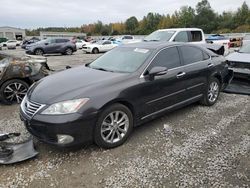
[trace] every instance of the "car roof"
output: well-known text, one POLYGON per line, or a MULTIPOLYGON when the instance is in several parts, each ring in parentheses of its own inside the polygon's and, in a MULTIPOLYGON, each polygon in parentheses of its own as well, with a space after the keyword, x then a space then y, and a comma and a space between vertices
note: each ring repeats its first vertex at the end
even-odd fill
POLYGON ((202 31, 202 29, 196 28, 171 28, 169 29, 160 29, 156 31, 202 31))
POLYGON ((201 49, 202 50, 206 52, 211 56, 218 56, 213 51, 209 50, 208 46, 200 44, 200 45, 188 43, 180 42, 137 42, 139 43, 134 43, 124 44, 120 46, 117 47, 124 47, 137 48, 148 49, 157 50, 157 51, 167 47, 176 46, 190 46, 201 49))
POLYGON ((139 42, 137 43, 130 43, 122 45, 119 47, 124 47, 139 48, 154 49, 159 49, 172 46, 179 45, 183 45, 187 43, 173 42, 139 42))

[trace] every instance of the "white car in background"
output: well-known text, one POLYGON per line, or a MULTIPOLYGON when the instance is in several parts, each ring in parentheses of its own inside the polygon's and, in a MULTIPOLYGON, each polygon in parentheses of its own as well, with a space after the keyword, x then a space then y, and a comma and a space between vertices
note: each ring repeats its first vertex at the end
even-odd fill
POLYGON ((8 40, 8 41, 1 43, 0 47, 1 45, 2 49, 3 47, 7 47, 9 49, 16 49, 16 47, 18 43, 18 41, 16 40, 8 40))
POLYGON ((122 36, 116 39, 116 41, 122 44, 126 44, 133 43, 141 42, 141 40, 139 39, 135 39, 134 36, 130 35, 125 35, 123 36, 122 36))
POLYGON ((9 49, 16 49, 17 44, 18 44, 17 40, 8 40, 8 41, 1 43, 2 48, 3 47, 7 47, 9 49))
POLYGON ((78 40, 77 39, 76 44, 77 49, 82 49, 82 47, 87 45, 90 44, 90 43, 83 40, 78 40))
POLYGON ((102 52, 106 52, 118 46, 118 44, 114 44, 112 41, 106 40, 101 40, 96 43, 86 45, 82 47, 82 50, 87 53, 92 53, 96 54, 102 52))

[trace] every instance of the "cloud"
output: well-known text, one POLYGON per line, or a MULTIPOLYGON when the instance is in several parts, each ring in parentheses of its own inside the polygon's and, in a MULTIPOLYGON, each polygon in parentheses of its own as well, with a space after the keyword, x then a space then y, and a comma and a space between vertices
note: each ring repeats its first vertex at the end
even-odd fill
MULTIPOLYGON (((93 0, 89 1, 75 0, 70 1, 66 0, 55 1, 49 0, 1 0, 0 21, 0 27, 5 25, 24 28, 31 28, 51 26, 53 27, 58 26, 79 26, 83 24, 93 23, 99 20, 105 23, 124 21, 131 16, 135 16, 140 19, 149 12, 156 12, 162 14, 172 13, 177 10, 182 6, 188 5, 194 7, 195 7, 199 0, 188 0, 190 1, 182 0, 144 0, 140 2, 132 0, 93 0)), ((234 1, 236 0, 209 0, 210 4, 215 11, 220 13, 226 10, 234 11, 241 6, 244 0, 234 1)))

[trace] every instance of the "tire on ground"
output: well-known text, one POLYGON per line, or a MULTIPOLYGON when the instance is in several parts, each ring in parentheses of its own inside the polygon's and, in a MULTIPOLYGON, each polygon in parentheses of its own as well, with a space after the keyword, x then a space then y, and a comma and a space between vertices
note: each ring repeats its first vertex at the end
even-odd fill
MULTIPOLYGON (((121 145, 126 141, 133 129, 133 116, 130 110, 125 106, 121 104, 117 103, 118 104, 114 104, 104 109, 99 116, 95 127, 94 134, 94 140, 97 145, 103 148, 113 148, 121 145), (128 121, 129 125, 126 132, 122 138, 118 141, 114 143, 111 143, 104 140, 102 134, 102 127, 104 120, 108 117, 110 113, 115 112, 117 112, 118 111, 126 114, 128 118, 128 121)), ((119 136, 117 135, 119 134, 115 133, 117 137, 119 136)), ((120 115, 122 115, 121 113, 120 115)), ((125 125, 124 126, 125 128, 125 125)), ((104 135, 104 132, 103 133, 104 135)))
MULTIPOLYGON (((28 83, 25 82, 25 81, 18 79, 12 79, 14 80, 9 80, 4 83, 0 88, 0 95, 1 101, 5 104, 11 104, 17 102, 16 95, 13 99, 13 101, 10 101, 8 98, 8 96, 6 96, 5 92, 4 92, 6 88, 12 84, 17 83, 22 85, 23 87, 19 89, 25 88, 26 89, 26 93, 29 87, 28 83)), ((19 95, 22 96, 23 99, 24 95, 23 95, 19 95)), ((19 103, 21 102, 20 100, 19 103)))
POLYGON ((211 77, 209 80, 206 90, 202 99, 200 102, 202 102, 200 103, 207 106, 211 106, 214 105, 217 101, 219 97, 220 93, 221 85, 220 81, 216 78, 215 77, 211 77), (212 84, 215 83, 218 85, 218 91, 217 95, 215 99, 211 101, 210 99, 209 101, 209 96, 211 84, 212 84))

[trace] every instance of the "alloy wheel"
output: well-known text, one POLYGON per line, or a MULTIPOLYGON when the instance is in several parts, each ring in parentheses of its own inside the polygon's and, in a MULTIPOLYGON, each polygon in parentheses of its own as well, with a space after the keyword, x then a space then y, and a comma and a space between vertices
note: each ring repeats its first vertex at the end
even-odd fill
POLYGON ((66 54, 68 55, 72 55, 72 49, 68 48, 66 50, 66 54))
POLYGON ((36 55, 43 55, 43 51, 41 49, 37 49, 35 52, 36 55))
POLYGON ((211 82, 209 87, 208 94, 208 98, 209 102, 214 103, 212 102, 216 101, 219 94, 219 86, 217 82, 213 81, 214 82, 211 82))
POLYGON ((12 103, 13 102, 21 103, 21 102, 26 94, 26 93, 28 90, 28 88, 24 85, 22 83, 14 82, 15 83, 10 83, 10 84, 6 86, 3 92, 4 94, 4 98, 8 101, 12 103))
POLYGON ((110 113, 104 118, 104 119, 101 126, 101 135, 103 140, 108 143, 116 143, 123 139, 123 137, 127 134, 129 127, 129 119, 127 114, 121 111, 114 111, 110 113))

